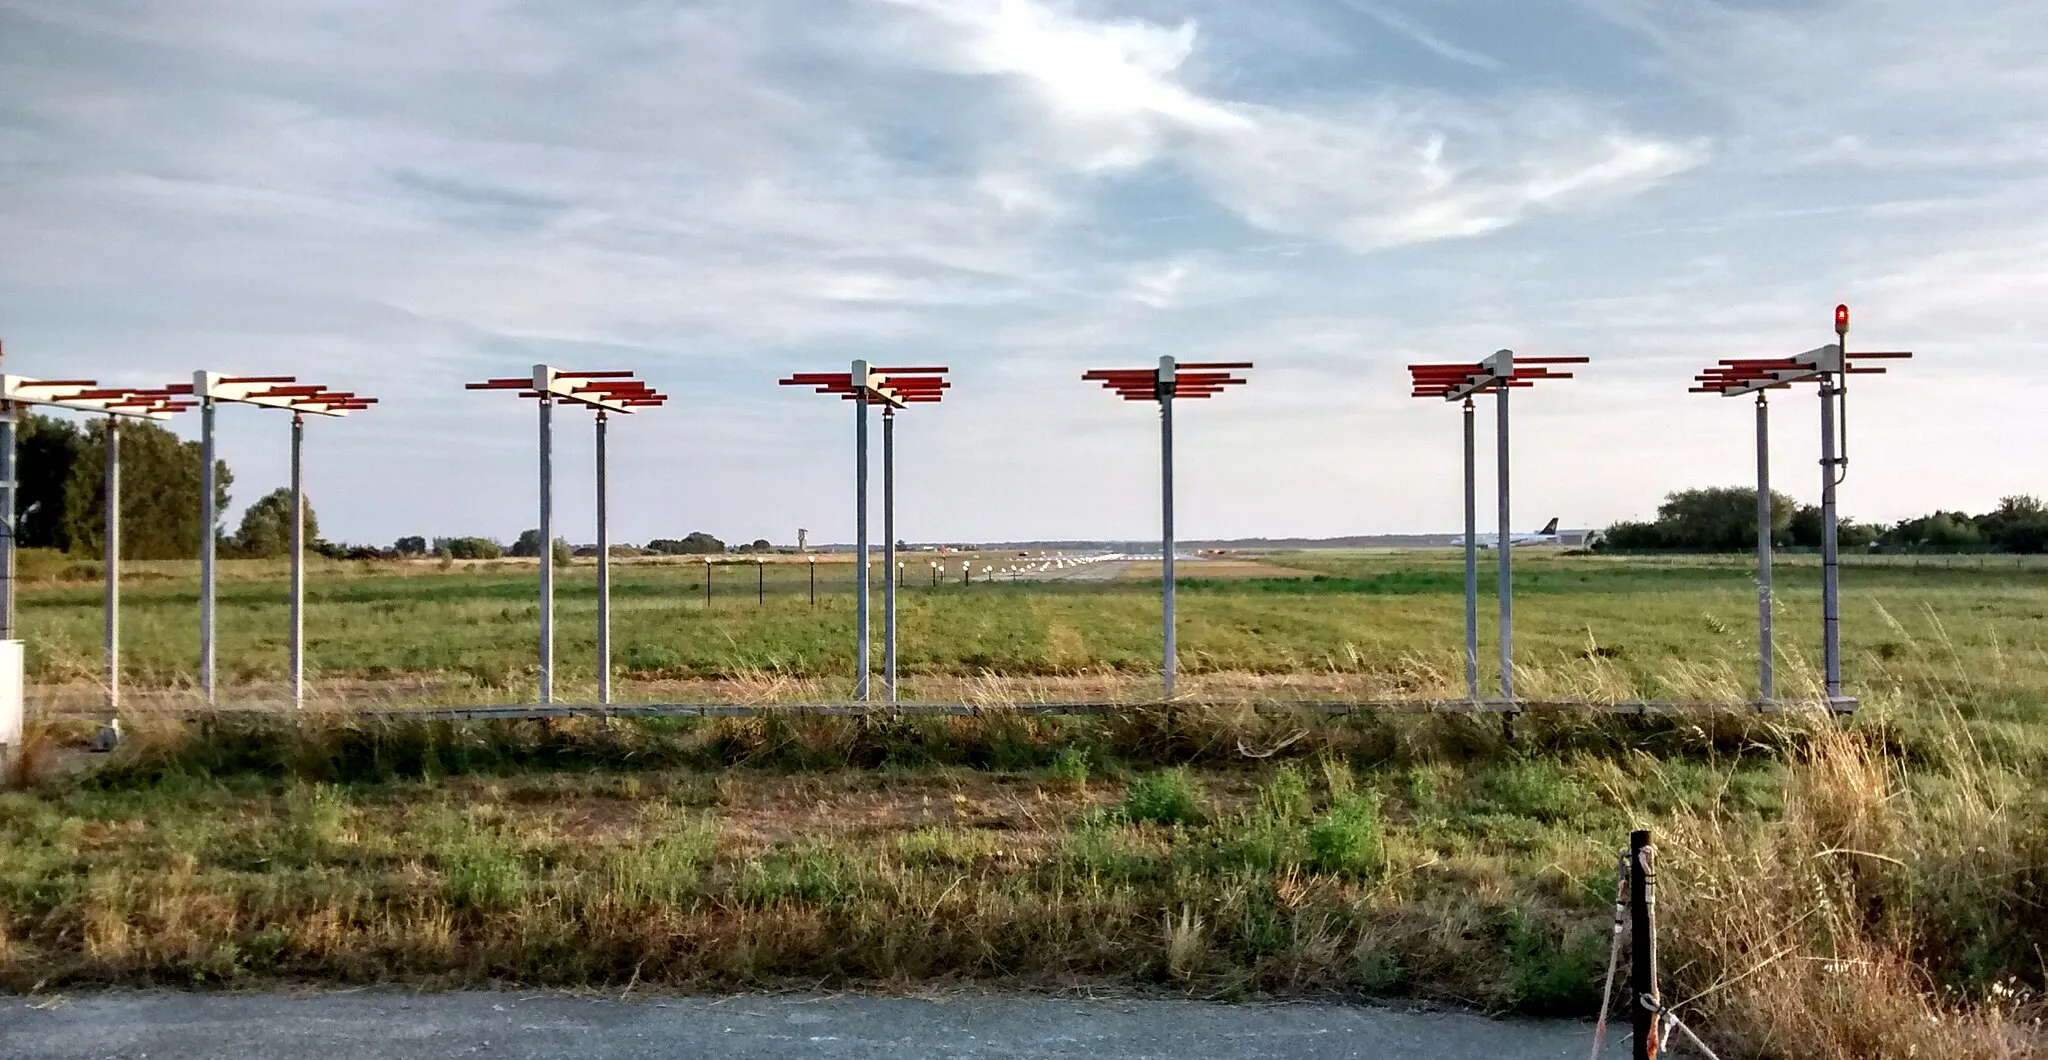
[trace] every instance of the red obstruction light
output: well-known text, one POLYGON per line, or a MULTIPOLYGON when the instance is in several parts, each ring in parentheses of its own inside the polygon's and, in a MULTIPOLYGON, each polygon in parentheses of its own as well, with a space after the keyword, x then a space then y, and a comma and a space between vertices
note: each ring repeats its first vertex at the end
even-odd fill
POLYGON ((1835 310, 1835 329, 1838 335, 1846 335, 1849 328, 1849 307, 1845 304, 1838 304, 1835 310))

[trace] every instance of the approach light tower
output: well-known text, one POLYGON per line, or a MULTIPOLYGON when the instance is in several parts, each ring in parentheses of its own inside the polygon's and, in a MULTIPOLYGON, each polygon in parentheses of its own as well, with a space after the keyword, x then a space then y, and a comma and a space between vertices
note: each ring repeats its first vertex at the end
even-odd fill
POLYGON ((876 368, 864 360, 854 360, 848 373, 797 373, 778 381, 778 385, 812 387, 816 393, 836 395, 856 405, 856 542, 857 560, 856 593, 856 699, 864 701, 870 698, 871 643, 870 634, 870 572, 868 534, 868 407, 874 403, 883 406, 885 609, 884 633, 885 645, 884 675, 886 700, 897 701, 897 655, 893 450, 895 411, 911 404, 939 402, 951 384, 943 380, 948 367, 876 368))
POLYGON ((1824 688, 1834 710, 1854 706, 1841 695, 1841 668, 1836 491, 1846 475, 1848 456, 1846 405, 1846 375, 1884 373, 1886 368, 1860 365, 1856 361, 1908 359, 1910 351, 1848 353, 1849 306, 1836 306, 1834 326, 1839 341, 1789 357, 1769 359, 1724 359, 1695 377, 1691 392, 1734 397, 1755 393, 1756 409, 1760 704, 1768 710, 1775 702, 1774 672, 1771 517, 1767 391, 1810 381, 1819 383, 1820 409, 1823 535, 1824 688))
POLYGON ((291 587, 290 683, 293 707, 303 706, 304 670, 303 612, 304 608, 304 499, 301 457, 306 413, 336 419, 368 408, 378 400, 298 382, 293 376, 235 377, 200 370, 193 375, 193 383, 169 387, 168 391, 196 400, 201 411, 201 614, 200 618, 201 682, 209 706, 217 700, 217 507, 215 419, 217 406, 226 403, 291 411, 291 488, 293 503, 291 587))
POLYGON ((92 380, 46 380, 0 373, 0 658, 0 722, 0 780, 7 778, 9 756, 19 747, 22 731, 20 686, 22 657, 14 606, 16 442, 18 410, 26 406, 63 409, 107 416, 105 432, 102 551, 104 578, 104 676, 108 716, 117 715, 121 705, 120 617, 121 522, 120 447, 122 419, 162 421, 195 406, 163 389, 104 387, 92 380))
POLYGON ((1468 699, 1479 701, 1477 649, 1477 557, 1474 395, 1484 393, 1497 397, 1497 527, 1500 682, 1501 699, 1510 702, 1515 698, 1513 686, 1510 484, 1510 447, 1509 390, 1534 387, 1539 380, 1572 378, 1572 373, 1553 371, 1547 366, 1588 363, 1588 357, 1518 357, 1505 348, 1477 363, 1410 364, 1413 397, 1431 397, 1462 403, 1464 426, 1465 545, 1466 591, 1466 671, 1468 699))
POLYGON ((1175 605, 1175 544, 1174 521, 1173 408, 1176 399, 1204 399, 1222 393, 1225 387, 1243 385, 1247 380, 1232 373, 1254 368, 1252 362, 1179 364, 1172 356, 1161 356, 1157 369, 1108 369, 1085 372, 1082 381, 1099 382, 1126 401, 1155 401, 1159 404, 1161 428, 1162 600, 1163 639, 1162 666, 1164 698, 1173 699, 1177 665, 1175 605))
POLYGON ((553 545, 553 409, 556 404, 580 406, 593 410, 596 416, 596 455, 598 547, 598 690, 600 703, 610 703, 610 552, 608 522, 607 414, 630 414, 641 408, 659 407, 668 399, 626 371, 564 371, 545 364, 536 364, 530 377, 499 378, 465 385, 467 390, 513 390, 522 399, 536 399, 539 412, 540 623, 538 693, 542 705, 553 701, 553 624, 554 580, 553 545))

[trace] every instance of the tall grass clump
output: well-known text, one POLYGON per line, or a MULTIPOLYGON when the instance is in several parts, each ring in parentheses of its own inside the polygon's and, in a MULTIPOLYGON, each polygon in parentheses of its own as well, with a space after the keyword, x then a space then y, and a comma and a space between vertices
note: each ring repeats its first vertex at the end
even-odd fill
POLYGON ((1677 997, 1737 1055, 1794 1056, 1816 1060, 1996 1060, 2040 1056, 2040 977, 2048 971, 2048 805, 2040 791, 1958 741, 1934 768, 1908 775, 1902 757, 1870 732, 1819 725, 1788 774, 1783 817, 1762 825, 1717 813, 1674 821, 1661 843, 1666 948, 1677 997))

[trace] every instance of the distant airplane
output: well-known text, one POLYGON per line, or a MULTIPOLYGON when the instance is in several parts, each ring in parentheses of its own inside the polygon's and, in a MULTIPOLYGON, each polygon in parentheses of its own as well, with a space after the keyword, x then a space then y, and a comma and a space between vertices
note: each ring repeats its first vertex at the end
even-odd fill
MULTIPOLYGON (((1558 533, 1559 518, 1553 516, 1540 531, 1529 534, 1510 534, 1509 546, 1561 545, 1563 541, 1558 533)), ((1478 549, 1490 549, 1497 546, 1498 534, 1479 534, 1473 541, 1478 549)), ((1465 535, 1459 534, 1452 538, 1451 546, 1462 547, 1467 543, 1465 535)))

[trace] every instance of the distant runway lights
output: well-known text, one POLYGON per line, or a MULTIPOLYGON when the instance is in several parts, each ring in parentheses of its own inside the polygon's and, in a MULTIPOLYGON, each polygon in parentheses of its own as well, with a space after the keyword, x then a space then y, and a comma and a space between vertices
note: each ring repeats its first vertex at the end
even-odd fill
POLYGON ((1768 409, 1767 392, 1810 381, 1818 384, 1820 399, 1822 507, 1824 674, 1826 694, 1831 702, 1842 702, 1836 492, 1847 472, 1846 375, 1885 374, 1885 367, 1856 363, 1863 361, 1908 359, 1911 352, 1847 352, 1846 339, 1850 322, 1849 306, 1837 305, 1833 321, 1838 341, 1790 357, 1753 359, 1724 359, 1696 376, 1690 392, 1733 397, 1756 394, 1760 702, 1767 708, 1775 701, 1772 619, 1768 409))
POLYGON ((1572 373, 1552 370, 1550 366, 1588 363, 1588 357, 1517 357, 1511 350, 1502 350, 1476 363, 1411 364, 1412 396, 1462 402, 1464 434, 1466 641, 1465 663, 1468 699, 1480 699, 1477 654, 1477 576, 1476 443, 1473 396, 1484 393, 1497 397, 1497 517, 1500 689, 1503 700, 1514 700, 1513 679, 1511 554, 1512 550, 1509 390, 1534 387, 1539 381, 1572 378, 1572 373))
POLYGON ((870 556, 867 513, 868 493, 868 405, 883 406, 885 649, 884 672, 886 700, 897 700, 895 579, 888 573, 895 563, 895 538, 893 518, 893 444, 895 411, 913 404, 938 403, 951 384, 944 379, 948 367, 874 367, 864 360, 854 360, 848 373, 797 373, 778 381, 781 386, 811 386, 816 393, 831 394, 856 403, 856 657, 856 699, 864 701, 870 698, 870 556))
POLYGON ((1207 398, 1221 393, 1228 387, 1243 385, 1247 380, 1233 373, 1253 369, 1252 362, 1178 363, 1172 356, 1162 356, 1156 369, 1107 369, 1085 372, 1082 380, 1099 383, 1126 401, 1153 401, 1159 404, 1161 425, 1162 601, 1162 674, 1165 699, 1173 699, 1177 667, 1173 493, 1173 405, 1175 400, 1207 398))
POLYGON ((535 364, 530 377, 499 378, 465 385, 466 390, 512 390, 522 399, 537 399, 539 422, 539 532, 540 564, 539 699, 544 705, 553 701, 553 492, 552 470, 553 408, 556 404, 585 407, 596 414, 596 454, 598 546, 598 689, 600 703, 610 703, 610 566, 608 520, 607 416, 611 413, 630 414, 641 408, 660 407, 668 398, 634 377, 632 371, 566 371, 544 364, 535 364))
POLYGON ((210 705, 216 699, 217 500, 215 440, 215 408, 222 402, 292 411, 291 470, 293 517, 292 534, 290 683, 293 706, 303 706, 303 546, 304 502, 301 462, 305 413, 336 418, 367 409, 377 400, 300 383, 293 376, 235 377, 202 371, 194 373, 193 382, 165 388, 171 393, 191 396, 201 409, 201 684, 210 705))

